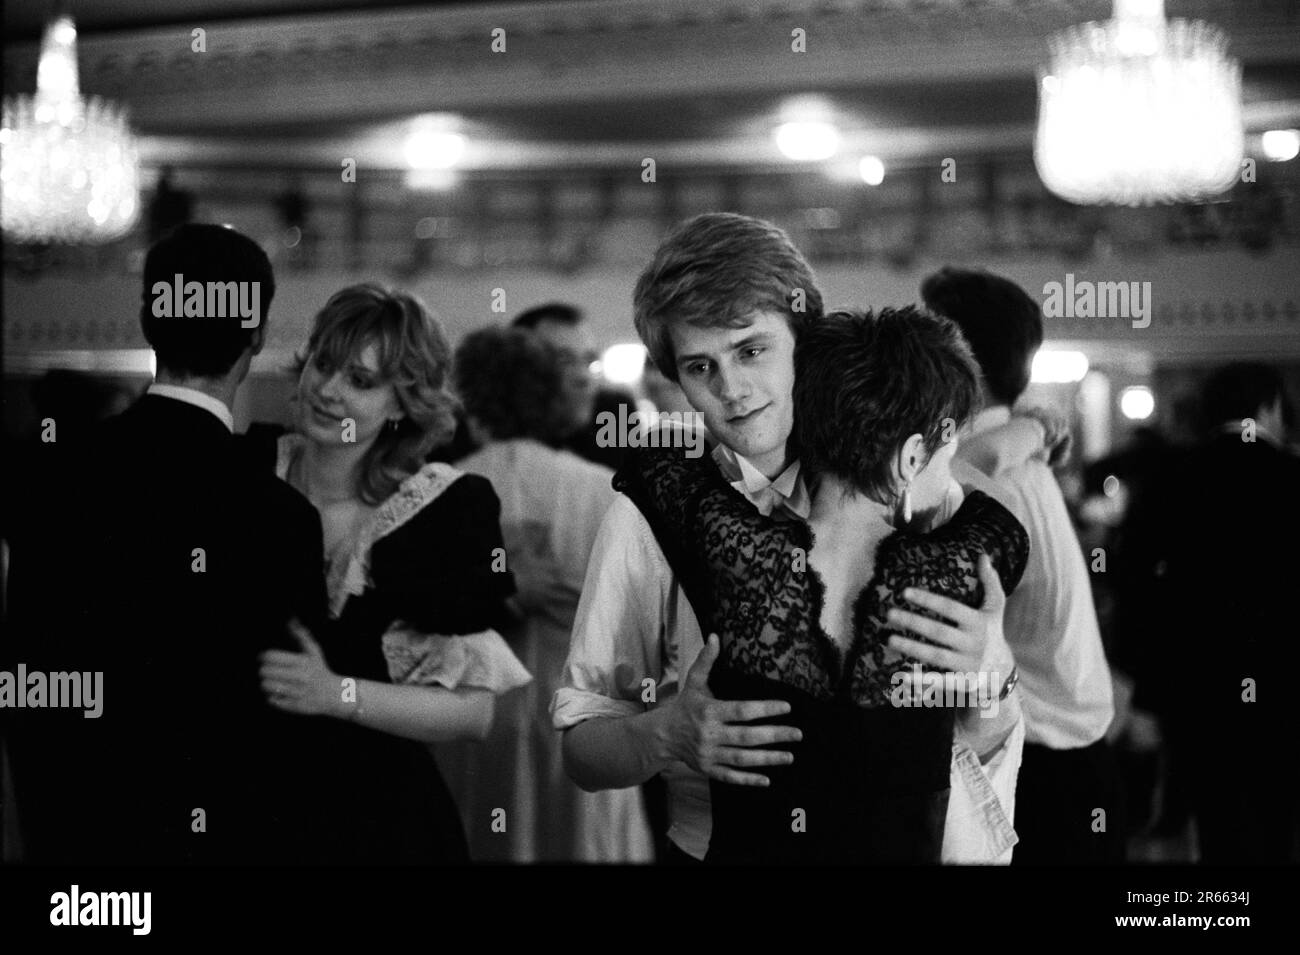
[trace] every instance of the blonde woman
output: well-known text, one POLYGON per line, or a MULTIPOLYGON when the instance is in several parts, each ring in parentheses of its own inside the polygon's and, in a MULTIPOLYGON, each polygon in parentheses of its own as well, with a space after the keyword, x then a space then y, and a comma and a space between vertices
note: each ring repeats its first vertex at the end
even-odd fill
POLYGON ((457 811, 427 748, 430 742, 486 737, 493 720, 494 695, 528 682, 529 675, 493 628, 515 586, 503 559, 498 500, 488 481, 441 464, 423 464, 428 452, 453 433, 452 399, 444 389, 450 349, 437 321, 411 295, 361 283, 334 294, 316 317, 299 369, 295 400, 296 430, 277 441, 276 473, 306 496, 321 514, 331 622, 315 637, 299 629, 300 652, 271 651, 263 655, 262 686, 272 704, 286 711, 327 718, 320 805, 326 831, 336 834, 322 853, 326 861, 465 862, 468 854, 457 811))

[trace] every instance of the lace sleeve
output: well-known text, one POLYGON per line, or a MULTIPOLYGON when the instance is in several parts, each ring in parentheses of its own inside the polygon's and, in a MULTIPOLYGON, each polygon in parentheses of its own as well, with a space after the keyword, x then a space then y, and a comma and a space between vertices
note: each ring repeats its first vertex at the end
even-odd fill
POLYGON ((1013 591, 1024 571, 1028 554, 1028 536, 1023 526, 1006 508, 981 491, 972 491, 951 521, 930 533, 899 532, 885 539, 878 551, 874 585, 862 592, 855 607, 855 624, 867 638, 858 644, 851 659, 853 694, 862 706, 890 706, 895 670, 912 660, 887 647, 889 635, 911 636, 888 621, 888 610, 896 607, 938 619, 938 614, 917 607, 904 599, 903 592, 913 586, 978 608, 984 603, 984 589, 977 570, 980 553, 988 554, 1007 594, 1013 591))
POLYGON ((981 491, 972 491, 951 521, 930 533, 900 533, 882 545, 882 555, 888 552, 887 575, 893 581, 906 582, 979 608, 984 602, 984 590, 978 574, 977 562, 981 552, 989 556, 1008 596, 1019 583, 1027 562, 1029 544, 1026 530, 1007 508, 981 491))
MULTIPOLYGON (((1015 590, 1026 568, 1029 551, 1029 541, 1027 531, 1017 518, 1002 504, 980 491, 973 491, 958 513, 953 530, 989 556, 999 576, 1004 591, 1008 596, 1015 590)), ((976 584, 973 596, 975 606, 981 606, 984 599, 983 586, 976 584)))

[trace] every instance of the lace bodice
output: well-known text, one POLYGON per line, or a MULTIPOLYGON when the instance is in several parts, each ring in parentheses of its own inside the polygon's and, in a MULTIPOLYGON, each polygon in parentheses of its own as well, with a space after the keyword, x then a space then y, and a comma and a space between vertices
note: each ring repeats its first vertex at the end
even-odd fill
POLYGON ((680 577, 705 632, 718 632, 722 644, 719 665, 742 675, 776 681, 822 700, 849 700, 866 709, 889 706, 893 674, 914 662, 887 647, 891 630, 886 616, 890 607, 918 610, 903 600, 902 592, 913 585, 978 607, 984 599, 976 565, 980 552, 988 553, 1007 593, 1019 582, 1029 550, 1025 530, 1007 510, 982 492, 972 492, 950 522, 929 533, 896 530, 878 545, 873 576, 854 601, 852 642, 844 654, 820 628, 823 584, 806 559, 814 543, 811 529, 804 522, 782 522, 760 515, 724 481, 708 461, 687 459, 676 449, 643 448, 632 455, 614 483, 640 507, 680 577))

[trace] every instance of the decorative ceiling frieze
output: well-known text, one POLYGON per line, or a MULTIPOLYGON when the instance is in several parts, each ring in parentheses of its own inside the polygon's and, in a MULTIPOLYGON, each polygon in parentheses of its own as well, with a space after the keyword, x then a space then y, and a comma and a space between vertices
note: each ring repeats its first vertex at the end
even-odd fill
MULTIPOLYGON (((127 101, 139 129, 154 133, 244 130, 324 123, 370 123, 426 111, 581 105, 594 102, 735 93, 770 93, 916 82, 971 82, 1032 76, 1045 57, 1045 36, 1074 22, 1108 15, 1109 3, 987 0, 853 0, 849 2, 698 2, 694 0, 615 0, 605 3, 573 2, 390 9, 170 26, 80 38, 83 89, 127 101), (806 30, 807 54, 791 52, 791 30, 806 30), (492 30, 505 29, 506 52, 492 52, 492 30), (203 29, 206 52, 193 51, 193 29, 203 29)), ((1170 3, 1170 15, 1204 17, 1230 31, 1233 52, 1248 65, 1300 62, 1300 22, 1293 2, 1170 3)), ((29 43, 6 48, 5 90, 29 90, 34 80, 37 45, 29 43)))

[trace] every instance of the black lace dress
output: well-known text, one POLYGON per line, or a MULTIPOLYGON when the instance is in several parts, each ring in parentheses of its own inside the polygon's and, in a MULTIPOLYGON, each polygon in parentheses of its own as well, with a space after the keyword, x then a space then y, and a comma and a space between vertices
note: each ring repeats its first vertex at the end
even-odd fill
POLYGON ((1006 509, 983 493, 972 492, 950 522, 928 534, 897 530, 877 547, 874 575, 855 601, 851 647, 846 654, 819 628, 823 595, 821 580, 806 564, 813 533, 803 522, 780 522, 760 515, 705 459, 686 459, 678 449, 644 449, 630 456, 614 483, 645 515, 694 608, 704 633, 718 632, 722 651, 711 672, 710 689, 718 699, 781 699, 791 703, 791 714, 768 721, 801 728, 803 741, 789 746, 795 757, 792 765, 764 769, 772 784, 764 789, 711 781, 713 825, 707 862, 750 864, 814 862, 903 864, 939 862, 947 806, 954 721, 951 707, 898 707, 891 705, 892 675, 914 663, 888 648, 887 610, 895 606, 915 610, 901 595, 911 585, 979 607, 984 597, 976 568, 979 552, 988 552, 1007 592, 1019 582, 1029 550, 1026 531, 1006 509))

